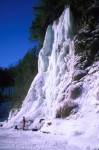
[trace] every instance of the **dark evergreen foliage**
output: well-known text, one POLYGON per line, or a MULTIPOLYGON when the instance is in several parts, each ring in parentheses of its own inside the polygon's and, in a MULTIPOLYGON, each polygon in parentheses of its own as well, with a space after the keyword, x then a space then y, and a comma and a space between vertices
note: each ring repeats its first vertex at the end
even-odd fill
POLYGON ((30 40, 35 41, 33 40, 39 41, 40 45, 40 47, 41 47, 43 43, 46 30, 47 26, 50 24, 60 16, 65 7, 65 5, 70 5, 71 10, 73 13, 75 21, 76 19, 75 30, 80 26, 81 26, 82 23, 84 23, 84 21, 87 21, 87 10, 89 6, 93 3, 94 3, 94 0, 85 0, 87 1, 81 0, 39 0, 37 6, 33 7, 33 11, 35 14, 36 15, 35 18, 32 23, 30 29, 30 40))
POLYGON ((13 99, 12 100, 13 106, 11 107, 15 106, 19 106, 21 104, 25 97, 31 84, 33 79, 37 73, 37 57, 35 54, 35 52, 39 51, 36 48, 36 47, 32 49, 27 52, 27 53, 22 60, 18 60, 20 61, 14 66, 13 65, 6 69, 0 68, 0 102, 3 102, 5 98, 13 99), (8 87, 10 86, 13 86, 14 92, 12 96, 13 97, 6 97, 8 96, 4 97, 3 94, 3 90, 8 87))
POLYGON ((0 87, 4 87, 9 85, 13 85, 14 81, 13 83, 13 78, 11 72, 7 69, 0 68, 0 87))
POLYGON ((7 97, 4 97, 3 94, 4 89, 8 87, 9 86, 13 86, 14 84, 13 76, 9 69, 0 68, 0 102, 2 102, 9 97, 5 96, 7 97))
POLYGON ((14 77, 13 75, 14 81, 14 89, 13 102, 14 107, 15 105, 18 106, 21 104, 25 97, 31 84, 33 79, 37 73, 37 58, 34 54, 35 49, 33 47, 33 49, 27 52, 27 53, 22 60, 19 60, 18 64, 14 67, 13 68, 13 73, 14 77))

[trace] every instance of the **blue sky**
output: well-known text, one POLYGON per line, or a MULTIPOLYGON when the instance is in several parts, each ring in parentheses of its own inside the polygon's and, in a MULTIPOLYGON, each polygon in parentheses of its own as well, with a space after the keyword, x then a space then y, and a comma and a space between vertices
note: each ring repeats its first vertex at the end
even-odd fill
POLYGON ((34 14, 33 16, 32 6, 38 1, 36 0, 0 0, 0 67, 7 67, 11 65, 12 64, 14 64, 19 61, 18 60, 23 58, 27 51, 37 44, 34 42, 35 43, 29 41, 29 28, 33 19, 34 14))

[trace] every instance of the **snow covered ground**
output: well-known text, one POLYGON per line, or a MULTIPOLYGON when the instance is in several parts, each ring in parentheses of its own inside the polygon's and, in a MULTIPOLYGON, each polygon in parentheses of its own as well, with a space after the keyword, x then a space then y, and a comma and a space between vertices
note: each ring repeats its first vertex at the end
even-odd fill
POLYGON ((71 136, 70 137, 65 134, 52 134, 48 133, 36 132, 30 130, 22 131, 23 130, 8 129, 10 130, 6 129, 0 128, 0 150, 99 150, 99 135, 98 138, 93 136, 88 137, 83 136, 84 133, 76 132, 71 136))
MULTIPOLYGON (((38 131, 27 130, 23 131, 22 129, 18 130, 12 129, 14 128, 9 129, 2 127, 0 129, 0 150, 51 150, 49 149, 54 150, 99 150, 99 125, 98 120, 99 116, 94 113, 94 111, 93 110, 89 116, 89 114, 85 117, 81 114, 79 113, 75 115, 71 115, 71 116, 65 119, 53 119, 44 121, 43 127, 38 131), (94 120, 91 119, 94 118, 94 120)), ((90 105, 89 107, 89 112, 90 110, 90 105)), ((3 124, 7 124, 6 122, 3 124)))
POLYGON ((47 134, 42 133, 38 132, 29 131, 15 130, 0 129, 0 150, 82 150, 76 146, 73 146, 69 145, 66 139, 65 135, 61 135, 47 134))

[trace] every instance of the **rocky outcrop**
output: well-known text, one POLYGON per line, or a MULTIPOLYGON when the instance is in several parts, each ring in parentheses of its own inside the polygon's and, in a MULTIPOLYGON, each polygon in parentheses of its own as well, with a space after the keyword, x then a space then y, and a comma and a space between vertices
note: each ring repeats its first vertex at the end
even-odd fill
POLYGON ((73 101, 69 101, 67 102, 57 110, 56 114, 56 118, 64 118, 70 115, 71 112, 78 107, 78 104, 76 103, 71 102, 73 101))
POLYGON ((87 13, 88 15, 88 21, 86 25, 81 29, 78 31, 77 35, 74 40, 75 50, 75 54, 78 56, 80 56, 78 60, 75 65, 75 68, 84 69, 93 64, 93 62, 98 61, 99 59, 99 16, 97 15, 99 11, 99 7, 97 6, 98 7, 94 6, 91 6, 93 7, 89 8, 87 13))

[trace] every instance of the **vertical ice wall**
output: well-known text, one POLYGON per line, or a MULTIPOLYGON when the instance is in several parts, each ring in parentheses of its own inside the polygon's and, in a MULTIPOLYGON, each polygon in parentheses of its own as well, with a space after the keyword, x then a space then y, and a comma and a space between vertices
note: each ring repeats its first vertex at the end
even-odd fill
POLYGON ((39 72, 46 72, 46 76, 45 83, 42 90, 43 90, 45 98, 45 106, 46 104, 45 110, 45 114, 49 115, 47 116, 55 117, 55 110, 59 105, 59 103, 60 99, 64 99, 64 93, 62 92, 65 87, 69 84, 71 80, 71 76, 73 71, 73 58, 74 60, 73 53, 73 42, 71 39, 72 35, 72 27, 70 9, 68 8, 66 8, 60 18, 53 23, 53 25, 50 25, 47 30, 43 47, 39 55, 39 67, 38 65, 39 72), (65 86, 64 84, 65 82, 65 86))
MULTIPOLYGON (((31 86, 23 103, 22 107, 15 117, 14 117, 9 121, 12 122, 16 122, 14 121, 20 122, 22 118, 22 116, 24 116, 28 119, 32 119, 33 120, 38 117, 55 117, 56 113, 55 109, 56 110, 59 106, 59 105, 63 105, 64 101, 62 104, 63 99, 65 99, 65 95, 64 94, 66 87, 70 84, 73 71, 74 52, 73 51, 73 42, 71 39, 72 28, 71 25, 71 16, 69 7, 67 7, 62 14, 59 19, 54 22, 53 24, 48 26, 46 33, 44 42, 43 47, 40 51, 39 55, 38 66, 38 73, 31 85, 31 86)), ((10 113, 10 117, 11 119, 11 115, 10 113)))

